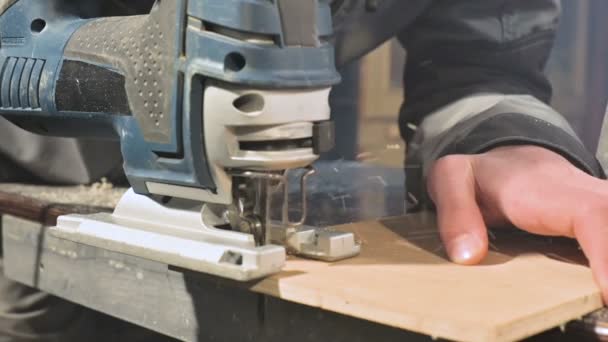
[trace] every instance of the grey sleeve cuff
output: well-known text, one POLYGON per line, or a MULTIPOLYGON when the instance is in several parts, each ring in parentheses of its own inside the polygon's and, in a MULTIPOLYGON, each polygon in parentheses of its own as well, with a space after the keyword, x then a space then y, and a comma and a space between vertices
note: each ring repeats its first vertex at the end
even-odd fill
POLYGON ((605 178, 604 172, 596 158, 585 148, 565 119, 550 107, 530 95, 478 94, 461 100, 440 109, 428 116, 416 130, 415 136, 408 149, 408 179, 407 184, 408 190, 416 196, 426 199, 424 188, 427 174, 432 162, 443 156, 454 154, 477 154, 500 146, 524 144, 541 146, 559 153, 579 168, 593 176, 605 178))
POLYGON ((471 130, 466 137, 456 140, 441 151, 437 157, 453 154, 471 154, 482 153, 488 150, 501 146, 525 144, 530 145, 537 145, 551 150, 562 155, 577 167, 593 176, 605 178, 604 172, 593 155, 589 153, 578 139, 557 126, 525 114, 512 112, 514 113, 504 113, 498 116, 492 117, 482 122, 471 130))

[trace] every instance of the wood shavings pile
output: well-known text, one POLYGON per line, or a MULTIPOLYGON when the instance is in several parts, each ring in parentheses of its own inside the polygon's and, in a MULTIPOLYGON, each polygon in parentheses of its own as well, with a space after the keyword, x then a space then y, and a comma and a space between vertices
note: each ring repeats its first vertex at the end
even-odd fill
POLYGON ((55 186, 22 184, 0 184, 0 191, 19 194, 25 196, 49 202, 61 204, 84 204, 92 206, 108 207, 112 208, 116 206, 121 197, 127 189, 125 188, 116 188, 104 178, 97 182, 90 185, 68 186, 55 186))

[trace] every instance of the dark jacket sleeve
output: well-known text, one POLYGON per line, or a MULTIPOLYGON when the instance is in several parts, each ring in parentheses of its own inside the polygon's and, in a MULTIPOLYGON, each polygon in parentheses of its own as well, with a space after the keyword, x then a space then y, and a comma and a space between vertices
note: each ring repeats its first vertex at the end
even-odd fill
MULTIPOLYGON (((401 132, 409 144, 407 162, 411 170, 420 169, 419 176, 424 177, 431 163, 438 158, 450 154, 476 154, 499 146, 518 144, 534 144, 556 151, 593 176, 604 176, 601 167, 593 155, 587 151, 566 120, 548 105, 551 97, 551 86, 543 71, 555 38, 561 8, 558 0, 533 0, 521 1, 499 0, 472 0, 462 1, 436 0, 414 24, 398 37, 409 53, 404 78, 406 100, 400 115, 401 132)), ((409 190, 416 193, 422 190, 414 184, 425 184, 418 177, 412 177, 408 182, 409 190)), ((414 176, 416 172, 410 172, 407 177, 414 176)))
POLYGON ((64 138, 37 135, 21 129, 0 116, 0 182, 38 182, 69 185, 93 183, 104 176, 113 182, 121 182, 125 179, 122 170, 122 161, 119 142, 108 140, 64 138))

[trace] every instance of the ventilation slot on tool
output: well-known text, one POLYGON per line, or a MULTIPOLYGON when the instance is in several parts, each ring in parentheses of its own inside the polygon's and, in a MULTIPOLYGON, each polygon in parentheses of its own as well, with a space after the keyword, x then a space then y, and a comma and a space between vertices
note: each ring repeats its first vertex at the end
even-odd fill
POLYGON ((8 57, 3 64, 0 76, 0 108, 25 109, 36 109, 40 108, 39 95, 39 90, 42 72, 46 60, 39 59, 18 57, 8 57))
POLYGON ((220 25, 207 21, 203 21, 201 25, 205 31, 212 32, 216 34, 243 41, 250 43, 261 45, 274 45, 278 46, 280 41, 280 35, 267 34, 258 32, 252 32, 244 31, 220 25))
POLYGON ((264 107, 264 99, 261 95, 257 94, 247 94, 239 97, 233 101, 233 106, 238 110, 244 113, 250 114, 262 111, 264 107))
POLYGON ((241 150, 248 151, 281 151, 297 149, 304 148, 313 148, 313 143, 311 138, 301 138, 303 139, 283 140, 255 141, 243 141, 239 142, 239 146, 241 150))

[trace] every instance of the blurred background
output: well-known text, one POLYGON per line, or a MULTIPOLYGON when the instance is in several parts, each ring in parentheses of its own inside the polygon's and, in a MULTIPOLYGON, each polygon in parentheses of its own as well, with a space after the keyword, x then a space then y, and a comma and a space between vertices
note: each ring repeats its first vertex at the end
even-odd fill
MULTIPOLYGON (((337 148, 327 159, 363 160, 395 168, 403 166, 405 150, 397 125, 399 108, 403 100, 402 75, 406 54, 396 40, 391 40, 363 58, 341 70, 344 82, 333 90, 331 98, 332 109, 337 129, 337 148)), ((557 39, 547 71, 554 87, 553 106, 566 117, 589 149, 595 152, 608 96, 608 23, 605 19, 608 12, 608 0, 564 0, 562 17, 557 39)))

